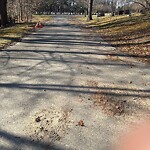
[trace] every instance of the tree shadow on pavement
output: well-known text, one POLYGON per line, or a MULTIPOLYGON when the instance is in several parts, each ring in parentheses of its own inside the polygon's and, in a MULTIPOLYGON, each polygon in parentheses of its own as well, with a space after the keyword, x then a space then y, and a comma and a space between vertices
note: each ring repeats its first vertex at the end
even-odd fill
POLYGON ((145 97, 149 97, 150 90, 139 90, 131 88, 127 88, 111 87, 100 87, 94 86, 96 87, 90 86, 82 86, 70 85, 52 84, 28 84, 10 83, 0 83, 0 90, 1 88, 14 89, 27 89, 41 91, 54 91, 75 93, 86 94, 91 94, 100 93, 96 90, 101 90, 101 93, 112 96, 126 96, 145 97), (116 91, 119 91, 119 93, 114 92, 116 91))
POLYGON ((7 132, 8 131, 0 130, 0 140, 4 141, 4 143, 9 143, 9 145, 7 144, 9 146, 6 146, 6 144, 2 145, 2 141, 0 145, 0 150, 18 150, 23 148, 21 147, 25 147, 26 149, 39 150, 65 150, 61 148, 56 146, 49 143, 47 143, 39 141, 32 140, 28 137, 15 135, 15 134, 7 132))

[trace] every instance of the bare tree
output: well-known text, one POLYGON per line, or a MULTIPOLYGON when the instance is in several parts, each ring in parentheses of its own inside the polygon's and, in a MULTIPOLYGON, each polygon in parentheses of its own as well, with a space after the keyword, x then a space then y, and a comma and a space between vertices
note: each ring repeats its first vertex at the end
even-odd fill
POLYGON ((139 0, 134 0, 130 2, 136 3, 142 6, 146 11, 150 11, 150 0, 141 0, 143 1, 139 0))
POLYGON ((32 13, 34 12, 36 1, 38 4, 39 0, 33 0, 35 1, 31 0, 8 0, 7 9, 8 7, 8 14, 9 18, 14 18, 19 22, 27 22, 31 20, 32 13))
POLYGON ((88 20, 92 20, 92 12, 93 4, 93 0, 89 0, 88 15, 88 20))
POLYGON ((94 12, 97 13, 102 12, 106 13, 107 12, 111 12, 110 2, 107 0, 100 0, 102 1, 98 0, 95 0, 93 6, 94 12))

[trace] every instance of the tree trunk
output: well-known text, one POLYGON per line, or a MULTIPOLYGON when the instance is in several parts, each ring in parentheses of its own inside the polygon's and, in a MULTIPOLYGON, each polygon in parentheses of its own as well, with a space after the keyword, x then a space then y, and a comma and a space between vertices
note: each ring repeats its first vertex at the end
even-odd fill
POLYGON ((145 0, 146 6, 147 11, 150 11, 150 1, 149 0, 145 0))
POLYGON ((1 0, 0 4, 1 6, 0 12, 1 16, 1 26, 6 26, 7 22, 8 24, 7 11, 7 0, 1 0))
MULTIPOLYGON (((1 10, 3 9, 0 9, 0 28, 1 26, 1 10)), ((2 2, 0 0, 0 6, 2 6, 2 2)))
POLYGON ((88 20, 92 20, 92 12, 93 4, 93 0, 89 0, 88 15, 88 20))
POLYGON ((144 13, 149 12, 150 10, 150 1, 148 0, 144 0, 145 3, 143 3, 139 1, 132 1, 135 3, 141 5, 144 9, 144 13))
POLYGON ((112 0, 111 3, 111 15, 114 16, 115 16, 114 3, 114 1, 112 0))

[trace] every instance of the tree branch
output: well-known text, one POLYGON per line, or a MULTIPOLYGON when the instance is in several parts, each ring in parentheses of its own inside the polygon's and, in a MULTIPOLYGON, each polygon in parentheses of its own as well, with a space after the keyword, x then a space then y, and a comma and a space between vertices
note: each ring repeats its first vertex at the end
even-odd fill
POLYGON ((134 3, 136 3, 142 6, 146 9, 148 8, 142 3, 135 1, 131 1, 134 3))

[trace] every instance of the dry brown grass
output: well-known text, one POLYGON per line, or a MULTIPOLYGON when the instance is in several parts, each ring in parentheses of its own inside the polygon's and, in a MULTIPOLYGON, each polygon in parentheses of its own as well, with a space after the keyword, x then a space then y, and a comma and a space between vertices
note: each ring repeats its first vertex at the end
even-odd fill
POLYGON ((17 24, 14 26, 9 27, 5 28, 1 28, 0 31, 0 48, 4 47, 5 46, 10 44, 10 43, 18 41, 18 40, 26 34, 33 29, 34 29, 35 23, 38 21, 45 22, 51 19, 51 17, 47 15, 35 15, 35 17, 34 15, 31 23, 23 23, 17 24))
POLYGON ((40 22, 44 23, 51 20, 51 16, 49 15, 33 15, 32 22, 36 22, 40 21, 40 22))
POLYGON ((1 29, 0 30, 0 47, 3 47, 10 44, 10 43, 18 41, 22 36, 23 38, 23 35, 27 33, 27 31, 31 30, 33 28, 34 24, 32 23, 28 24, 30 23, 20 23, 22 24, 17 24, 14 26, 1 29))
POLYGON ((97 32, 99 34, 108 42, 112 44, 112 46, 116 47, 117 48, 121 51, 130 55, 134 57, 136 57, 145 62, 150 63, 150 15, 146 15, 134 14, 134 15, 130 17, 126 15, 121 16, 117 16, 113 17, 109 16, 97 18, 95 18, 91 21, 87 22, 85 18, 80 18, 78 19, 86 24, 86 28, 91 28, 97 32))

